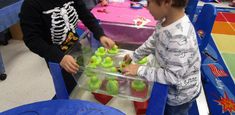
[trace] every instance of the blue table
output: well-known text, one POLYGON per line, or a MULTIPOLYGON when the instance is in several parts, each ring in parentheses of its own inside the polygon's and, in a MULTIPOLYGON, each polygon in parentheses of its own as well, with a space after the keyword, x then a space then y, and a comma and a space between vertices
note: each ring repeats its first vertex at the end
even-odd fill
POLYGON ((2 58, 1 53, 0 51, 0 79, 2 80, 6 79, 4 77, 5 70, 2 58))
MULTIPOLYGON (((23 0, 17 0, 17 2, 13 2, 13 4, 11 1, 7 0, 10 2, 11 2, 11 4, 5 4, 9 6, 0 6, 3 8, 0 8, 0 32, 1 32, 7 28, 8 28, 12 25, 16 23, 17 23, 17 22, 19 19, 18 15, 20 11, 22 3, 23 3, 23 0)), ((0 0, 1 4, 6 2, 3 1, 8 1, 6 0, 0 0)))
POLYGON ((38 102, 21 106, 8 110, 0 114, 3 115, 123 115, 125 114, 120 111, 111 107, 92 102, 85 101, 79 100, 52 100, 48 101, 38 102))

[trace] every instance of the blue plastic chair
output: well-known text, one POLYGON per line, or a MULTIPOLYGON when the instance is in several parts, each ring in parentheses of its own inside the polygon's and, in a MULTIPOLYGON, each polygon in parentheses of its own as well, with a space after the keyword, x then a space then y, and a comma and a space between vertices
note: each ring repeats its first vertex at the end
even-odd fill
POLYGON ((66 88, 63 78, 60 65, 58 63, 54 63, 50 62, 48 63, 50 70, 50 72, 52 76, 55 90, 56 94, 56 99, 69 99, 69 95, 66 88))
POLYGON ((185 9, 185 13, 189 16, 189 18, 191 21, 192 23, 193 21, 197 6, 199 0, 189 0, 187 5, 185 9))
MULTIPOLYGON (((201 10, 201 11, 198 15, 197 19, 194 25, 196 33, 197 33, 197 37, 199 48, 202 58, 202 65, 206 58, 204 58, 209 56, 213 57, 214 53, 210 54, 212 52, 205 49, 209 46, 208 45, 209 42, 212 38, 211 33, 215 19, 217 15, 217 13, 216 9, 213 5, 209 4, 204 4, 204 5, 201 10)), ((208 82, 208 79, 204 76, 202 74, 202 81, 204 82, 208 82)))
POLYGON ((216 9, 213 5, 209 4, 205 4, 202 8, 201 12, 200 12, 196 21, 194 25, 197 35, 198 45, 199 43, 199 48, 201 52, 205 49, 208 44, 209 40, 211 37, 211 33, 215 19, 217 15, 216 9))
POLYGON ((78 100, 48 100, 50 101, 45 101, 37 102, 20 106, 0 113, 2 115, 125 115, 124 113, 119 110, 112 107, 107 106, 103 105, 93 102, 78 100))

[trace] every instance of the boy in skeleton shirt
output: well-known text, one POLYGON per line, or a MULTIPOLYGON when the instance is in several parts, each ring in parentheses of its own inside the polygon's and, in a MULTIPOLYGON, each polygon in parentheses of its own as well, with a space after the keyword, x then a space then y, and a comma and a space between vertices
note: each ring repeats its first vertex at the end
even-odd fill
POLYGON ((68 93, 71 93, 72 89, 77 85, 73 78, 71 74, 75 74, 78 70, 79 66, 71 55, 67 55, 63 52, 69 47, 69 43, 77 41, 78 37, 75 30, 76 29, 76 25, 80 19, 89 29, 93 33, 95 38, 99 40, 104 47, 109 48, 113 47, 115 44, 111 39, 105 36, 103 30, 97 22, 96 18, 90 12, 86 7, 82 0, 25 0, 22 6, 20 16, 20 21, 24 37, 23 38, 26 45, 31 51, 37 54, 42 57, 48 62, 54 62, 59 63, 62 68, 62 71, 65 83, 68 93))

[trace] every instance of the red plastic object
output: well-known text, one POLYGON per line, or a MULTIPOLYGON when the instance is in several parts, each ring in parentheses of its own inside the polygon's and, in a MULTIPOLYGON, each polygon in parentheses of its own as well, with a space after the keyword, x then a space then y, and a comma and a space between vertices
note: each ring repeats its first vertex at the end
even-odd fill
POLYGON ((92 93, 94 96, 96 100, 105 105, 106 104, 112 99, 112 96, 104 95, 105 94, 92 93))
POLYGON ((104 13, 108 14, 106 13, 108 13, 106 9, 98 9, 97 12, 104 13))
POLYGON ((145 98, 146 97, 148 92, 148 88, 147 87, 142 91, 137 91, 131 88, 131 92, 132 96, 138 97, 141 98, 145 98))
POLYGON ((148 100, 144 102, 139 102, 133 101, 136 113, 136 115, 140 115, 145 114, 148 106, 148 100))

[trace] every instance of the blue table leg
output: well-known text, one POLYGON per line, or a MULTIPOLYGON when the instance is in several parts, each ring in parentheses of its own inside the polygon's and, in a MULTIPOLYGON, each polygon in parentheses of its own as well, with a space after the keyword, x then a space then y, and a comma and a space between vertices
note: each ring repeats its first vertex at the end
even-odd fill
POLYGON ((2 57, 0 52, 0 74, 6 73, 5 72, 5 70, 2 57))
POLYGON ((0 51, 0 80, 5 80, 7 76, 5 73, 5 70, 2 58, 1 53, 0 51))

